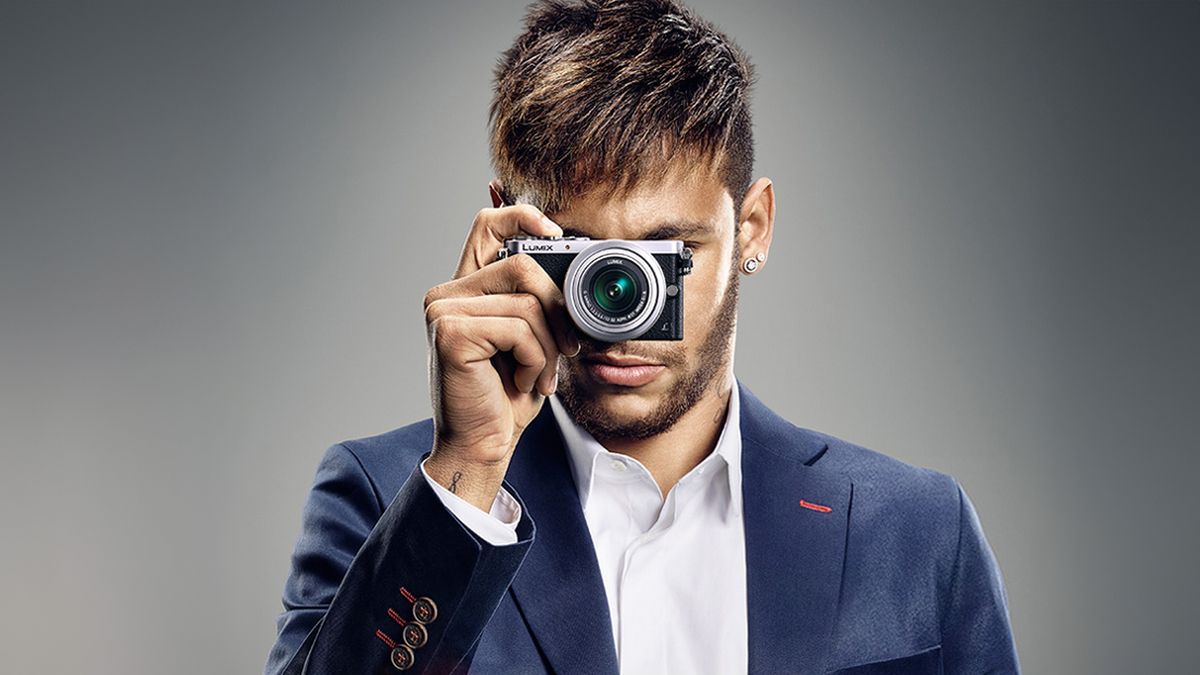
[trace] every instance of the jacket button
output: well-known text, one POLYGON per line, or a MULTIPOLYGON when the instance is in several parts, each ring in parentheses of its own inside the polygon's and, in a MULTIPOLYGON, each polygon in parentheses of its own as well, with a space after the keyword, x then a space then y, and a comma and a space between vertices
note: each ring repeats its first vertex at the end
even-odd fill
POLYGON ((405 625, 402 630, 402 635, 404 643, 414 649, 420 648, 426 644, 428 637, 427 631, 422 623, 414 622, 410 622, 405 625))
POLYGON ((435 603, 428 597, 421 597, 416 600, 413 605, 413 616, 416 621, 427 624, 433 622, 437 617, 437 608, 435 603))
POLYGON ((407 670, 414 664, 415 658, 413 651, 407 645, 398 645, 390 652, 390 662, 397 670, 407 670))

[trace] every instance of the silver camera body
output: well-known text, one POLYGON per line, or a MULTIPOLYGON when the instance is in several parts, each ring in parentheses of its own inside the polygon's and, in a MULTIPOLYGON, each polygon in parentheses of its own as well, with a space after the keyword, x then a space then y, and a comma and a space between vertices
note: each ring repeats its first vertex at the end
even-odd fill
POLYGON ((651 240, 591 239, 587 237, 541 237, 521 235, 506 240, 498 255, 500 259, 522 253, 530 255, 562 289, 568 312, 578 329, 591 338, 607 342, 631 340, 683 340, 683 277, 692 271, 692 251, 680 240, 651 240))

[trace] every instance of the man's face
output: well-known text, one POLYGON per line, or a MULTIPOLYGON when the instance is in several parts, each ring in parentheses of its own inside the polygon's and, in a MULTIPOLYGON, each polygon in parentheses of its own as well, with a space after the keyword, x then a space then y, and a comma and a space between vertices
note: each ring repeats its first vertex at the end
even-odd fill
POLYGON ((596 189, 574 199, 568 209, 548 215, 564 229, 565 234, 600 239, 641 239, 666 225, 686 226, 690 232, 655 238, 680 239, 694 252, 692 272, 684 278, 684 339, 680 341, 629 341, 610 343, 593 340, 579 332, 582 349, 575 359, 559 358, 558 397, 575 421, 599 440, 610 438, 648 438, 670 429, 681 416, 693 407, 726 374, 732 353, 738 289, 735 210, 732 199, 717 175, 683 162, 672 164, 664 180, 618 197, 609 189, 596 189), (649 382, 635 386, 612 384, 596 374, 594 358, 599 355, 640 358, 664 366, 649 382))

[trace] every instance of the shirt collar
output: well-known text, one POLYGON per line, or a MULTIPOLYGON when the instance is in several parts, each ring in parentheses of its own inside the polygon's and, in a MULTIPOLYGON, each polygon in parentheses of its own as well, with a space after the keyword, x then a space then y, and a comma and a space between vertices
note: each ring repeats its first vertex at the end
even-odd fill
MULTIPOLYGON (((563 437, 582 508, 586 509, 588 498, 592 491, 595 465, 598 456, 624 457, 608 450, 570 417, 556 395, 551 395, 548 400, 563 437)), ((725 464, 729 498, 728 502, 731 515, 742 514, 741 469, 740 396, 736 379, 730 393, 726 418, 713 453, 725 464)))

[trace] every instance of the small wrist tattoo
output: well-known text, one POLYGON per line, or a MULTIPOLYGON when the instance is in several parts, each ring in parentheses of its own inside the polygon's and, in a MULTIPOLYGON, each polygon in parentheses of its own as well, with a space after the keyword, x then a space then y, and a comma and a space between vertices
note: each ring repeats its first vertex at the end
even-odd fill
POLYGON ((455 493, 457 492, 457 485, 459 480, 463 475, 461 471, 456 471, 452 477, 451 485, 449 487, 450 492, 455 493))

